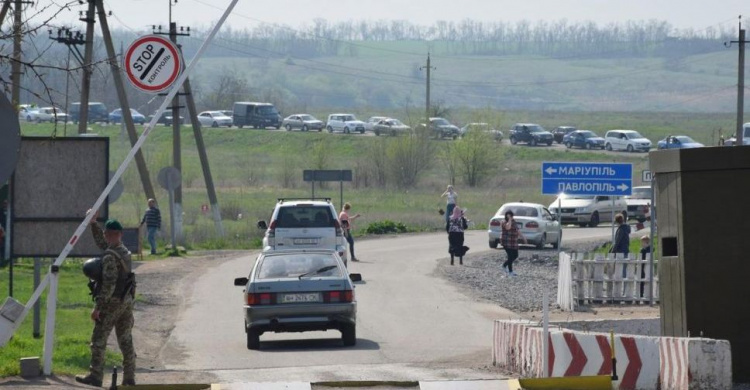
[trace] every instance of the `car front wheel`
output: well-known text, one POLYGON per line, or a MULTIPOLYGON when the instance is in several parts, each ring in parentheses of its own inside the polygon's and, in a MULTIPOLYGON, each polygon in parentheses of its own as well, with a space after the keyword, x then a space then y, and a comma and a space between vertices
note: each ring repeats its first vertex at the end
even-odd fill
POLYGON ((353 324, 346 324, 341 327, 342 339, 344 346, 352 346, 356 345, 356 326, 353 324))
POLYGON ((532 138, 530 142, 531 146, 537 146, 537 140, 534 138, 532 138))
POLYGON ((613 149, 612 150, 612 145, 609 143, 608 142, 605 146, 606 150, 608 151, 612 151, 613 149))
POLYGON ((517 143, 517 139, 514 137, 510 137, 510 141, 512 145, 516 145, 517 143))
POLYGON ((585 147, 588 151, 589 150, 591 149, 591 144, 587 143, 586 142, 585 147))
POLYGON ((552 243, 552 247, 555 249, 556 249, 560 248, 562 240, 562 230, 560 230, 558 234, 558 238, 556 242, 552 243))
POLYGON ((627 151, 632 153, 634 150, 634 149, 632 145, 628 145, 627 147, 627 151))
POLYGON ((286 131, 290 131, 292 130, 291 125, 287 124, 285 127, 286 131))
POLYGON ((565 145, 568 149, 572 148, 572 144, 571 142, 567 142, 565 145))
POLYGON ((215 128, 219 127, 217 122, 215 121, 212 123, 212 127, 215 128))
POLYGON ((305 132, 309 130, 308 129, 307 125, 303 125, 301 129, 301 131, 305 132))
POLYGON ((377 136, 381 135, 380 134, 379 128, 378 130, 377 127, 374 131, 374 134, 377 136))
POLYGON ((260 349, 260 342, 259 340, 260 334, 257 330, 253 329, 247 329, 246 333, 247 341, 247 349, 252 350, 256 350, 260 349))
POLYGON ((544 249, 544 248, 546 245, 546 234, 543 234, 541 238, 539 243, 537 244, 537 248, 540 249, 544 249))
POLYGON ((333 128, 330 126, 328 126, 327 129, 328 132, 331 133, 333 132, 333 128))

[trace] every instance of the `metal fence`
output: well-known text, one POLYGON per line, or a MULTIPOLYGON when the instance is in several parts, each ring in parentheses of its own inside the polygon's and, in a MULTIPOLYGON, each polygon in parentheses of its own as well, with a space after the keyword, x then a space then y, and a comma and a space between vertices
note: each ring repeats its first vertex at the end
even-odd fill
POLYGON ((645 260, 637 259, 635 253, 626 257, 622 254, 563 253, 560 254, 558 289, 558 303, 563 310, 572 310, 575 305, 594 304, 649 303, 653 294, 654 302, 658 302, 658 262, 654 261, 653 278, 653 285, 650 280, 652 271, 649 265, 649 254, 645 260))

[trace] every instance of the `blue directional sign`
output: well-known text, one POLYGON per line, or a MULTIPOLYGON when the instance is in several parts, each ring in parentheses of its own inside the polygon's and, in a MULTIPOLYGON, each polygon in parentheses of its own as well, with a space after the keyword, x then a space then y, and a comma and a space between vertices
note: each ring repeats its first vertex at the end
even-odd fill
POLYGON ((623 196, 632 194, 632 164, 626 163, 594 163, 572 162, 542 162, 542 193, 553 195, 564 193, 570 195, 598 195, 623 196))

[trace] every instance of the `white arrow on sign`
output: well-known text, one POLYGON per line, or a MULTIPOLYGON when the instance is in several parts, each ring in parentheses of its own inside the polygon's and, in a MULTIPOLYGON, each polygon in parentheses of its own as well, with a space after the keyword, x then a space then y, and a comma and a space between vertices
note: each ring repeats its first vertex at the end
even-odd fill
POLYGON ((622 184, 616 187, 622 191, 626 191, 629 187, 629 186, 623 183, 624 184, 622 184))
POLYGON ((546 171, 549 175, 554 175, 552 174, 557 173, 558 170, 550 166, 550 167, 547 168, 546 171))

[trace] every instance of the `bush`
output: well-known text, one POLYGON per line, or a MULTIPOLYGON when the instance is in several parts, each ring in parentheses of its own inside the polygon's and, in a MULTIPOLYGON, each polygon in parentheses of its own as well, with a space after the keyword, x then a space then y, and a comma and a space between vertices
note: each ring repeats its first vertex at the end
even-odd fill
POLYGON ((400 233, 404 233, 408 231, 407 227, 403 223, 399 222, 395 222, 388 220, 383 220, 385 221, 374 222, 369 225, 365 231, 369 234, 381 234, 400 233))

